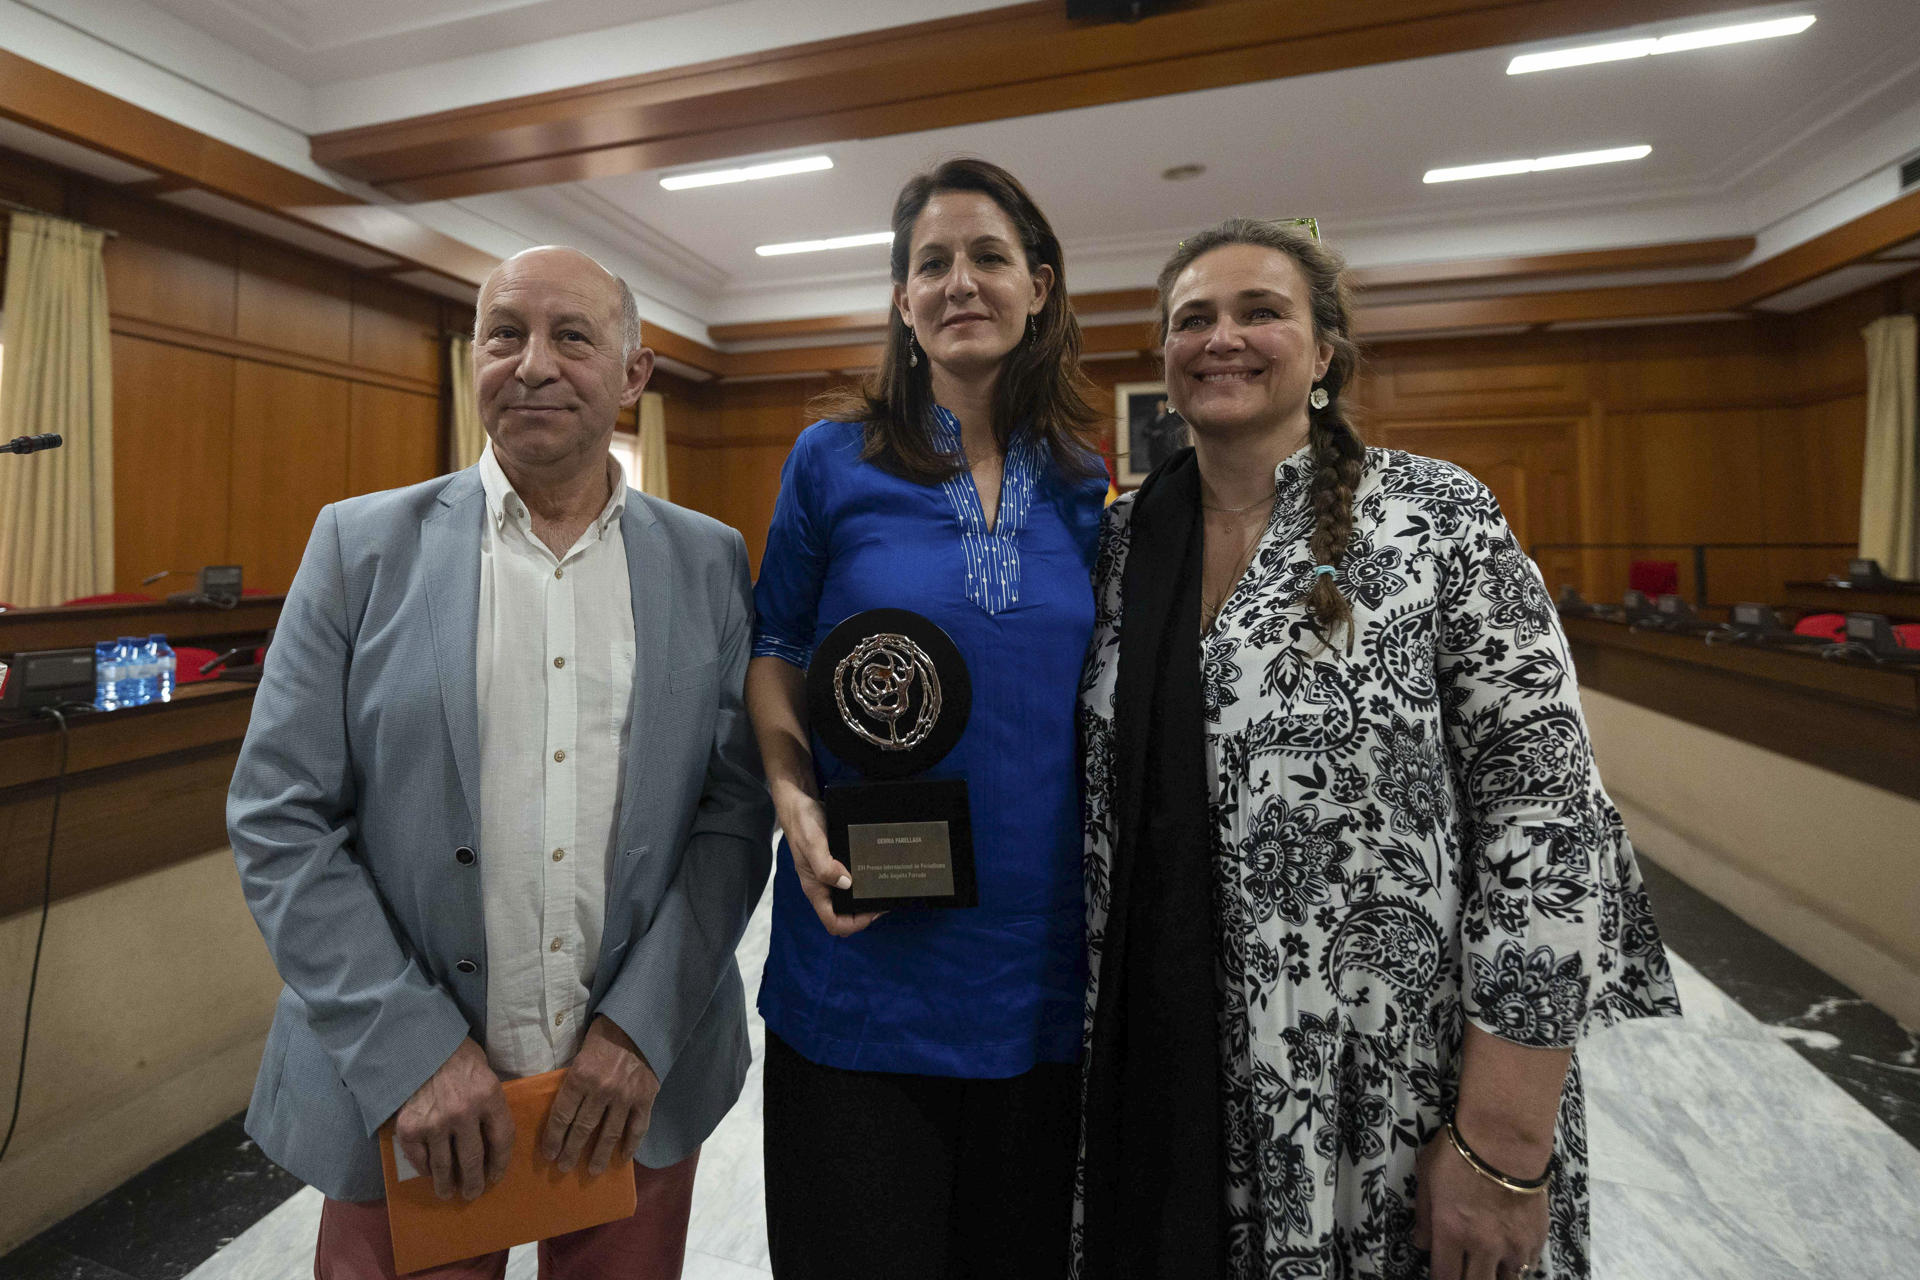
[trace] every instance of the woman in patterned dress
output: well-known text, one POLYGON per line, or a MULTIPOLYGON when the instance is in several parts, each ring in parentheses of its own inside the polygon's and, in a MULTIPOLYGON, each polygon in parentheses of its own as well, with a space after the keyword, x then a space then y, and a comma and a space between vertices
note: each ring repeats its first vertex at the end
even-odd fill
POLYGON ((1449 463, 1361 445, 1341 405, 1357 361, 1340 258, 1306 232, 1238 218, 1185 241, 1158 279, 1168 392, 1195 441, 1108 510, 1096 578, 1096 629, 1082 683, 1090 963, 1085 1104, 1074 1244, 1078 1276, 1394 1277, 1588 1276, 1588 1174, 1576 1040, 1619 1018, 1677 1014, 1679 1006, 1629 842, 1596 773, 1566 645, 1544 585, 1483 484, 1449 463))

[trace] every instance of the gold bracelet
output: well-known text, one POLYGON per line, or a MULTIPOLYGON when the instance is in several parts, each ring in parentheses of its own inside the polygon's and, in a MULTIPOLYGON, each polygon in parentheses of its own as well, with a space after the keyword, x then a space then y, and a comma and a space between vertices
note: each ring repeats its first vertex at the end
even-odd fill
POLYGON ((1546 1172, 1536 1179, 1529 1180, 1517 1179, 1495 1168, 1471 1149, 1457 1129, 1453 1113, 1449 1112, 1443 1122, 1443 1127, 1454 1149, 1475 1172, 1512 1192, 1522 1195, 1537 1195, 1546 1192, 1551 1178, 1552 1162, 1550 1157, 1546 1172))

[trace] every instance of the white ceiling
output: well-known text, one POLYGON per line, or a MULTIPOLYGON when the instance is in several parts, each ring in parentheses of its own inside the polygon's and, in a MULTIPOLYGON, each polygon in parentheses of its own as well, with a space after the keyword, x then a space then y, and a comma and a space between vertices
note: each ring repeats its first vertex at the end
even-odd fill
POLYGON ((529 43, 720 6, 730 0, 410 0, 397 4, 390 0, 150 0, 151 3, 304 84, 317 85, 398 71, 529 43))
POLYGON ((709 318, 729 320, 822 312, 821 290, 876 305, 884 292, 885 247, 760 259, 755 244, 885 230, 893 196, 907 175, 950 154, 983 154, 1021 175, 1064 239, 1072 284, 1083 289, 1140 285, 1185 232, 1228 213, 1320 217, 1324 232, 1362 264, 1595 247, 1757 232, 1832 190, 1795 181, 1892 116, 1913 117, 1876 152, 1855 158, 1849 181, 1900 159, 1899 145, 1920 145, 1920 29, 1913 0, 1819 0, 1820 22, 1800 37, 1676 56, 1517 77, 1503 73, 1517 46, 829 146, 834 170, 747 184, 666 192, 650 172, 552 188, 535 197, 554 213, 620 223, 657 269, 712 297, 709 318), (1586 150, 1641 142, 1655 149, 1644 162, 1427 187, 1420 178, 1428 167, 1586 150), (1207 166, 1199 179, 1165 182, 1161 171, 1188 162, 1207 166))
MULTIPOLYGON (((1811 11, 1820 19, 1806 35, 1749 45, 1518 77, 1503 72, 1525 45, 823 147, 835 170, 751 184, 665 193, 651 173, 410 207, 415 218, 497 255, 551 240, 581 244, 633 281, 648 318, 700 337, 706 324, 878 308, 886 293, 884 248, 759 259, 756 243, 884 229, 894 192, 909 174, 950 154, 981 154, 1005 164, 1030 185, 1067 245, 1070 283, 1082 290, 1143 285, 1181 234, 1225 214, 1314 215, 1357 265, 1576 250, 1743 234, 1759 235, 1764 257, 1899 195, 1893 169, 1920 145, 1920 25, 1917 0, 1800 0, 1733 11, 1715 22, 1811 11), (1419 181, 1429 167, 1640 143, 1654 147, 1647 161, 1434 187, 1419 181), (1198 180, 1166 183, 1160 171, 1187 162, 1208 166, 1198 180)), ((0 45, 305 172, 304 133, 984 8, 1005 0, 169 0, 0 0, 0 45)), ((1697 22, 1592 32, 1593 40, 1711 25, 1697 22)))

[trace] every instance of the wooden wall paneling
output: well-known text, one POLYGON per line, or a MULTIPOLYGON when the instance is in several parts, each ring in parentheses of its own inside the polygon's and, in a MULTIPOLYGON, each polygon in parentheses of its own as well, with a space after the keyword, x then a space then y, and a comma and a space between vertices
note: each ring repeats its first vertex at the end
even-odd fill
POLYGON ((445 450, 441 426, 440 399, 356 382, 350 390, 346 492, 355 495, 418 483, 440 474, 445 450))
MULTIPOLYGON (((360 276, 353 280, 351 364, 444 386, 446 376, 441 304, 435 298, 387 281, 360 276)), ((470 314, 464 327, 472 327, 470 314)))
MULTIPOLYGON (((1581 520, 1578 506, 1576 421, 1569 419, 1478 421, 1384 424, 1375 433, 1375 443, 1457 463, 1490 488, 1523 550, 1539 543, 1563 543, 1577 540, 1581 520)), ((1580 566, 1574 553, 1554 550, 1540 557, 1550 585, 1575 581, 1580 566)))
POLYGON ((1573 335, 1544 334, 1512 338, 1385 344, 1369 352, 1363 366, 1362 402, 1385 416, 1437 418, 1531 415, 1582 410, 1589 398, 1588 367, 1583 343, 1573 335))
MULTIPOLYGON (((1762 510, 1760 411, 1752 409, 1702 410, 1623 413, 1610 420, 1611 465, 1619 469, 1623 541, 1686 543, 1713 541, 1761 541, 1766 533, 1762 510)), ((1766 581, 1763 558, 1751 552, 1713 552, 1709 565, 1711 596, 1717 600, 1765 598, 1773 586, 1766 581)), ((1691 599, 1696 586, 1690 550, 1683 546, 1636 551, 1633 558, 1677 561, 1681 593, 1691 599)))
POLYGON ((235 370, 233 358, 116 334, 111 341, 114 386, 115 554, 114 589, 162 595, 191 585, 181 578, 142 587, 139 580, 164 568, 190 572, 202 566, 228 562, 229 479, 235 370))
POLYGON ((1865 441, 1865 396, 1860 394, 1773 410, 1763 417, 1762 455, 1763 515, 1769 541, 1841 542, 1849 544, 1849 549, 1766 552, 1767 576, 1773 582, 1818 579, 1844 570, 1859 536, 1865 441))
MULTIPOLYGON (((189 749, 67 780, 61 800, 52 897, 57 902, 128 878, 131 860, 144 873, 203 854, 226 844, 224 801, 238 753, 238 743, 189 749)), ((38 906, 41 889, 39 867, 44 857, 52 806, 50 785, 42 784, 0 794, 0 913, 0 917, 38 906)))
POLYGON ((0 196, 37 209, 56 210, 64 208, 71 189, 71 178, 65 171, 32 157, 0 148, 0 196))
POLYGON ((822 378, 742 384, 719 389, 711 419, 714 437, 722 443, 721 456, 705 464, 718 470, 714 515, 743 533, 756 575, 779 486, 780 471, 800 431, 811 421, 806 410, 807 401, 832 385, 822 378))
POLYGON ((292 581, 317 513, 323 505, 347 496, 350 384, 344 380, 245 361, 236 364, 228 545, 230 555, 244 566, 248 584, 283 592, 292 581))
POLYGON ((238 243, 238 291, 235 336, 243 341, 344 364, 354 362, 349 276, 337 265, 246 237, 238 243))
POLYGON ((236 337, 238 282, 238 236, 217 223, 149 201, 138 200, 92 185, 85 188, 77 217, 122 234, 108 240, 102 253, 111 313, 226 337, 236 337))
POLYGON ((662 394, 671 502, 719 518, 728 460, 724 450, 715 446, 715 414, 711 402, 719 388, 657 373, 648 388, 662 394))
POLYGON ((1776 392, 1769 387, 1753 324, 1745 320, 1604 331, 1608 339, 1599 342, 1597 333, 1587 335, 1597 393, 1611 407, 1623 411, 1641 409, 1714 409, 1769 403, 1776 392))
MULTIPOLYGON (((1607 412, 1603 401, 1591 400, 1587 412, 1575 426, 1576 478, 1579 524, 1576 541, 1591 544, 1617 541, 1607 497, 1606 433, 1607 412)), ((1573 583, 1590 602, 1617 598, 1626 570, 1625 557, 1598 549, 1580 552, 1573 583)), ((1549 580, 1549 587, 1557 593, 1562 583, 1549 580)))

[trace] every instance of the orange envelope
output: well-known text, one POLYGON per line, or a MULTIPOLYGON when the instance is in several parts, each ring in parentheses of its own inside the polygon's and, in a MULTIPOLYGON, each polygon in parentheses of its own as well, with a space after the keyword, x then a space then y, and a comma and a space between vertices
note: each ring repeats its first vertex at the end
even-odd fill
POLYGON ((548 1120, 550 1107, 564 1074, 562 1069, 503 1083, 503 1091, 515 1125, 515 1140, 505 1177, 473 1201, 437 1198, 431 1175, 423 1170, 403 1176, 393 1120, 380 1128, 380 1144, 396 1270, 407 1273, 547 1238, 632 1216, 637 1205, 632 1166, 617 1161, 596 1178, 586 1172, 590 1143, 571 1174, 562 1174, 539 1154, 539 1142, 548 1120))

